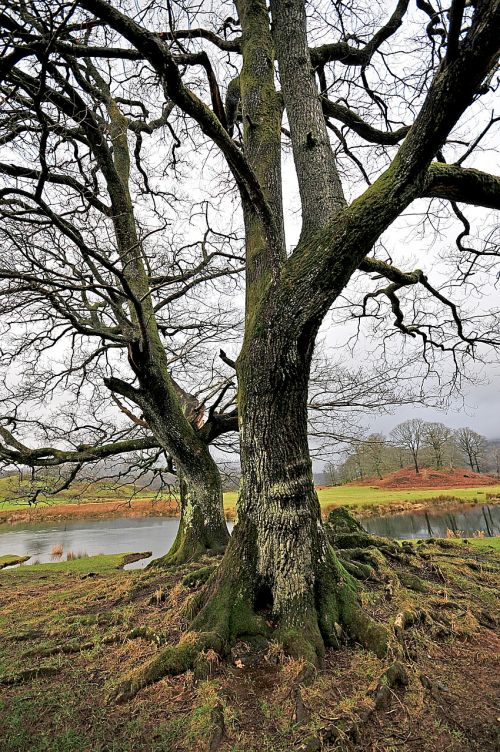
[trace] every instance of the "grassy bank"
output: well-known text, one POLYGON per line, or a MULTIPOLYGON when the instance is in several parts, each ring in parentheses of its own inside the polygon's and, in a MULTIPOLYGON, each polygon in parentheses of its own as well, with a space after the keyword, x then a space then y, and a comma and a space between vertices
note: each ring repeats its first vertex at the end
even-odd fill
POLYGON ((302 750, 412 752, 493 752, 496 748, 495 709, 500 641, 493 626, 497 606, 500 557, 482 549, 484 538, 467 545, 450 541, 416 548, 415 568, 425 593, 401 587, 390 597, 370 586, 362 601, 367 612, 391 626, 400 612, 411 610, 420 617, 406 631, 399 649, 396 642, 387 658, 382 660, 356 646, 344 644, 340 650, 327 652, 325 666, 307 686, 299 686, 304 665, 284 657, 278 645, 270 643, 266 659, 253 666, 238 661, 245 644, 239 644, 227 661, 211 655, 209 675, 200 680, 191 673, 165 678, 122 706, 107 702, 107 693, 122 675, 177 639, 183 627, 179 607, 191 591, 180 582, 190 568, 173 571, 123 571, 116 568, 126 555, 102 556, 0 572, 0 735, 2 752, 298 752, 302 750), (399 654, 409 683, 386 692, 384 702, 375 701, 386 670, 399 654))
MULTIPOLYGON (((117 489, 97 483, 88 488, 76 487, 71 497, 69 492, 41 501, 36 507, 28 507, 18 499, 6 496, 9 492, 8 478, 0 479, 0 522, 31 521, 36 522, 57 519, 113 517, 177 516, 178 512, 178 501, 174 495, 160 496, 154 493, 137 495, 131 486, 122 486, 117 494, 117 489)), ((362 517, 403 512, 407 510, 418 511, 430 510, 439 507, 455 507, 461 504, 500 503, 500 484, 465 488, 396 490, 365 486, 348 485, 344 486, 320 488, 318 494, 322 510, 325 514, 333 507, 345 505, 362 517)), ((224 505, 228 519, 234 519, 237 497, 237 492, 226 492, 224 496, 224 505)))
POLYGON ((487 550, 493 551, 500 552, 500 536, 494 536, 496 537, 472 538, 467 539, 470 544, 479 549, 487 550))
MULTIPOLYGON (((345 506, 356 512, 359 517, 381 514, 395 513, 407 510, 424 510, 433 509, 439 506, 456 506, 462 504, 473 504, 500 503, 500 485, 485 486, 468 488, 399 490, 390 490, 364 486, 347 485, 343 486, 322 488, 317 491, 322 510, 325 514, 334 507, 345 506)), ((224 502, 226 510, 233 512, 235 508, 237 493, 225 493, 224 502)))
POLYGON ((3 569, 7 567, 23 563, 31 558, 29 556, 7 555, 2 555, 0 558, 0 569, 3 569))

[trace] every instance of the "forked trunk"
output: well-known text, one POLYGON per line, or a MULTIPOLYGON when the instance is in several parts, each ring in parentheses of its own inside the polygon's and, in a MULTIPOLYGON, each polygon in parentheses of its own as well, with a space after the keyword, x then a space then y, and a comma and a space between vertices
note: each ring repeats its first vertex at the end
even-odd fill
POLYGON ((242 482, 238 506, 238 521, 220 567, 195 606, 200 608, 191 626, 198 632, 215 631, 227 641, 257 633, 270 634, 283 642, 288 652, 316 663, 321 661, 325 645, 337 644, 343 626, 352 637, 383 654, 386 644, 386 632, 364 617, 358 605, 357 588, 353 579, 341 565, 328 541, 321 519, 319 500, 314 488, 307 438, 307 392, 310 352, 293 343, 288 348, 283 341, 272 343, 269 337, 254 338, 249 350, 244 348, 238 363, 242 482))

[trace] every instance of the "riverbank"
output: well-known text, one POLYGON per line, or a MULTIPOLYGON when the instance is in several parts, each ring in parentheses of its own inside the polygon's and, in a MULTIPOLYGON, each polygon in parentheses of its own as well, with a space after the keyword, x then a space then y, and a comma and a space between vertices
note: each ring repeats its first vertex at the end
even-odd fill
MULTIPOLYGON (((324 666, 307 685, 303 684, 304 664, 285 657, 278 644, 270 641, 266 658, 255 665, 241 660, 246 646, 240 642, 230 656, 207 655, 208 672, 203 680, 189 673, 168 677, 141 691, 134 699, 121 705, 112 703, 106 697, 123 675, 176 642, 183 629, 181 605, 196 586, 182 579, 194 569, 188 566, 175 571, 126 571, 116 569, 118 556, 105 556, 52 565, 38 565, 0 572, 0 687, 0 734, 3 752, 132 752, 240 752, 336 749, 389 750, 400 752, 493 752, 497 747, 495 698, 497 694, 499 639, 496 623, 500 558, 474 546, 438 540, 432 545, 413 545, 412 570, 419 576, 405 579, 390 597, 373 583, 362 594, 366 613, 389 626, 393 642, 387 658, 379 658, 357 646, 342 642, 339 650, 327 649, 324 666), (395 623, 405 613, 416 615, 396 639, 395 623), (397 662, 400 681, 387 685, 397 662)), ((392 562, 391 573, 398 573, 402 563, 392 562)))
MULTIPOLYGON (((321 487, 317 489, 323 515, 327 516, 331 509, 345 505, 360 518, 398 514, 408 512, 421 513, 442 510, 457 510, 463 505, 500 505, 500 485, 480 486, 476 487, 402 489, 395 490, 361 485, 348 485, 331 487, 321 487)), ((31 523, 85 519, 171 517, 179 517, 179 502, 171 495, 166 498, 152 497, 128 499, 118 498, 87 501, 83 499, 71 503, 64 499, 32 507, 12 506, 12 502, 6 502, 7 509, 0 504, 0 524, 31 523)), ((224 503, 226 518, 230 521, 235 520, 237 492, 224 493, 224 503)))
POLYGON ((158 517, 179 517, 179 506, 176 499, 170 497, 166 499, 134 499, 126 501, 120 499, 95 501, 89 502, 43 504, 36 507, 27 507, 21 506, 13 508, 3 509, 0 503, 0 524, 31 523, 35 524, 43 522, 86 519, 131 518, 158 517))

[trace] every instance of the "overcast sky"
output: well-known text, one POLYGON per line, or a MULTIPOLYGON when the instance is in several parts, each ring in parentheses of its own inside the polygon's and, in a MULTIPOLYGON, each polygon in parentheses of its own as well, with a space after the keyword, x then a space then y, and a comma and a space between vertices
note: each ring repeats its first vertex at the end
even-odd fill
POLYGON ((464 426, 469 426, 474 430, 490 439, 500 439, 500 370, 494 372, 492 367, 490 375, 490 383, 467 386, 465 391, 463 402, 459 399, 453 400, 448 410, 434 410, 430 408, 416 408, 405 407, 397 409, 392 415, 377 415, 373 420, 367 419, 367 425, 371 430, 387 434, 398 423, 409 418, 418 417, 424 420, 442 422, 451 428, 458 428, 464 426))

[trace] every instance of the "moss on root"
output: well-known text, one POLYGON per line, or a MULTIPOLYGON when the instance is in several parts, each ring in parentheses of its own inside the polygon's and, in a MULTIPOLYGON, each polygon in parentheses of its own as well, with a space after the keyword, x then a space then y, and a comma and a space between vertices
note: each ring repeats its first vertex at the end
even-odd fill
POLYGON ((306 664, 312 667, 317 667, 322 665, 325 652, 325 643, 319 628, 316 614, 314 612, 309 615, 304 624, 299 627, 292 627, 278 628, 273 635, 273 638, 282 644, 285 651, 291 658, 300 659, 306 664))
POLYGON ((197 569, 194 571, 189 573, 182 578, 181 582, 184 587, 197 587, 205 583, 214 572, 217 565, 214 564, 197 569))
POLYGON ((359 588, 354 578, 349 574, 336 557, 333 551, 329 551, 328 562, 319 581, 317 588, 318 618, 319 626, 326 644, 337 646, 339 642, 339 625, 349 639, 359 643, 364 647, 373 652, 379 657, 383 657, 387 652, 390 634, 386 627, 370 618, 362 609, 359 598, 359 588))
POLYGON ((146 569, 155 568, 169 568, 199 561, 205 556, 210 555, 216 556, 223 554, 225 547, 224 543, 210 545, 196 535, 179 532, 170 550, 163 556, 153 560, 147 565, 146 569))
POLYGON ((427 593, 432 589, 420 575, 428 567, 426 551, 409 547, 404 551, 394 542, 359 531, 357 524, 349 524, 349 512, 343 512, 340 518, 341 529, 350 528, 352 532, 339 533, 330 520, 330 539, 362 544, 336 550, 328 544, 316 573, 314 599, 299 621, 297 612, 291 614, 289 620, 272 615, 272 603, 258 604, 255 562, 240 554, 233 556, 230 548, 219 566, 205 566, 186 575, 182 581, 184 587, 200 588, 186 600, 182 612, 182 617, 189 625, 189 630, 177 645, 164 649, 146 664, 127 676, 114 693, 115 698, 122 700, 130 698, 140 689, 168 674, 177 674, 189 669, 207 671, 206 661, 203 656, 207 651, 217 654, 217 659, 227 655, 237 641, 258 637, 281 642, 286 653, 295 658, 302 658, 307 665, 321 665, 326 646, 339 647, 343 641, 358 643, 381 659, 386 655, 392 642, 396 645, 409 625, 419 622, 419 618, 407 618, 408 614, 421 614, 421 604, 416 604, 420 594, 427 593), (378 583, 379 603, 390 603, 393 616, 382 623, 371 618, 362 602, 362 588, 358 580, 367 580, 378 583))
POLYGON ((108 699, 121 703, 133 698, 141 689, 154 683, 168 675, 178 675, 194 667, 196 661, 202 652, 208 649, 220 649, 220 638, 214 633, 199 634, 191 631, 186 633, 176 645, 165 648, 147 662, 125 676, 115 688, 109 692, 108 699))

